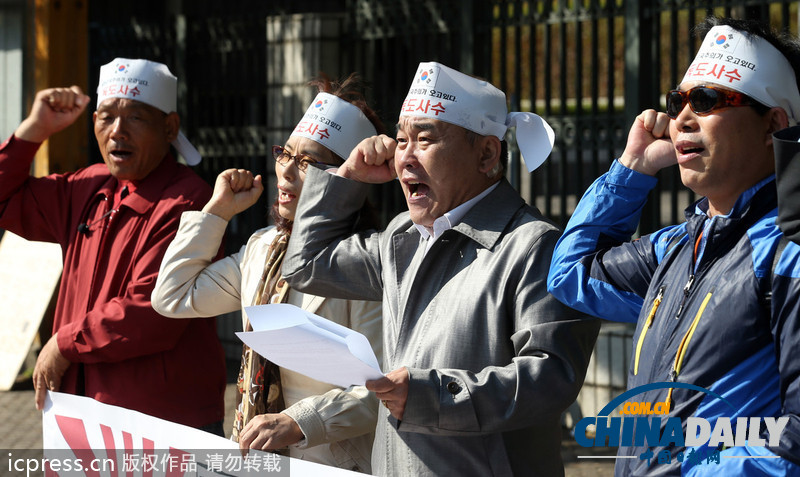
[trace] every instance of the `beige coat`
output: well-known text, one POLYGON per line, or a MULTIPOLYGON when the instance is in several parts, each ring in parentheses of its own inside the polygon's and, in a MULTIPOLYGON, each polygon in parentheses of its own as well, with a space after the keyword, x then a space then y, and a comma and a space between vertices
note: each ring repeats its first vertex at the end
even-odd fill
MULTIPOLYGON (((160 313, 173 318, 189 318, 219 315, 236 311, 251 305, 263 268, 268 248, 276 234, 274 226, 256 231, 239 252, 212 263, 223 237, 227 222, 219 217, 201 212, 187 212, 182 215, 178 233, 166 252, 152 297, 153 307, 160 313)), ((363 387, 351 387, 346 390, 314 380, 281 367, 281 377, 287 414, 297 422, 306 438, 290 448, 290 457, 370 473, 370 456, 377 416, 377 399, 363 387)), ((379 360, 382 356, 381 335, 381 304, 377 302, 325 298, 290 290, 288 302, 364 334, 371 342, 379 360)))

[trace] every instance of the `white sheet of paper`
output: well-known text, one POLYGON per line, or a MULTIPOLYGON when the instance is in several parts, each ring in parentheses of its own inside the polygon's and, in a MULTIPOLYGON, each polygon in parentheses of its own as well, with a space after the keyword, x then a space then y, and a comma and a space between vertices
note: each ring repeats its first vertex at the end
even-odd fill
POLYGON ((290 304, 270 304, 257 306, 246 307, 245 312, 253 328, 253 332, 237 332, 236 335, 246 344, 254 350, 277 365, 289 369, 317 380, 343 387, 354 385, 363 385, 369 379, 377 379, 383 376, 380 366, 367 338, 362 334, 290 304))

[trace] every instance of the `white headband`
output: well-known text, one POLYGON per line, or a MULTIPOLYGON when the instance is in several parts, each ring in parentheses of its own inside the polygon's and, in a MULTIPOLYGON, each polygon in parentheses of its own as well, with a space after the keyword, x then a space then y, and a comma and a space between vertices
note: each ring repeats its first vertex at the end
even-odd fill
MULTIPOLYGON (((99 83, 97 91, 97 107, 105 100, 111 98, 123 98, 132 99, 152 106, 166 113, 176 112, 177 98, 177 79, 165 65, 147 60, 137 59, 116 58, 111 62, 101 67, 99 83)), ((190 166, 200 163, 201 157, 199 153, 183 134, 179 130, 178 137, 171 143, 183 157, 190 166)))
POLYGON ((756 35, 748 35, 726 25, 714 26, 705 37, 697 54, 683 78, 682 82, 699 81, 716 84, 745 94, 768 107, 781 107, 786 111, 790 124, 795 124, 800 116, 800 97, 793 68, 786 57, 766 40, 756 35))
POLYGON ((476 79, 444 65, 434 62, 422 62, 419 66, 407 96, 402 105, 400 117, 406 116, 431 118, 457 125, 481 135, 492 135, 503 140, 508 127, 517 127, 516 139, 527 168, 531 172, 543 163, 551 152, 555 136, 553 130, 545 120, 536 114, 527 112, 507 112, 506 99, 505 94, 488 82, 476 79))
POLYGON ((358 107, 349 102, 331 94, 321 92, 315 98, 289 137, 298 136, 310 139, 326 147, 343 159, 347 159, 350 153, 360 141, 366 138, 377 135, 375 127, 358 107))

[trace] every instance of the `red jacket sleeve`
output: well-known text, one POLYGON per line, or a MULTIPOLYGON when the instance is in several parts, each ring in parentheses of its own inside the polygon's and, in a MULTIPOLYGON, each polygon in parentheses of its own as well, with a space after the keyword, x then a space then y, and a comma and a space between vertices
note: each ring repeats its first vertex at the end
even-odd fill
POLYGON ((28 240, 63 243, 63 230, 68 219, 70 201, 66 200, 66 176, 53 175, 41 178, 33 178, 30 174, 30 166, 41 143, 34 143, 19 139, 12 135, 9 139, 0 146, 0 228, 10 231, 28 240))

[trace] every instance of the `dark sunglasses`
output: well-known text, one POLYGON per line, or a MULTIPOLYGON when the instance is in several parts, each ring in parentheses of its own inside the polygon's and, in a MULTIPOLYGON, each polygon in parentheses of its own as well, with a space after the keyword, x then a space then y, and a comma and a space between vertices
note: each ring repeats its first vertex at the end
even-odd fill
POLYGON ((310 164, 318 163, 318 161, 305 154, 290 155, 282 146, 276 145, 272 147, 272 154, 277 163, 283 166, 289 166, 290 161, 294 161, 297 167, 300 171, 306 171, 310 164))
POLYGON ((752 106, 755 102, 745 94, 734 91, 712 87, 712 86, 701 85, 692 88, 687 91, 673 90, 669 91, 666 95, 666 113, 670 118, 675 119, 680 113, 688 101, 692 110, 695 114, 702 115, 710 114, 714 110, 727 107, 752 106))

